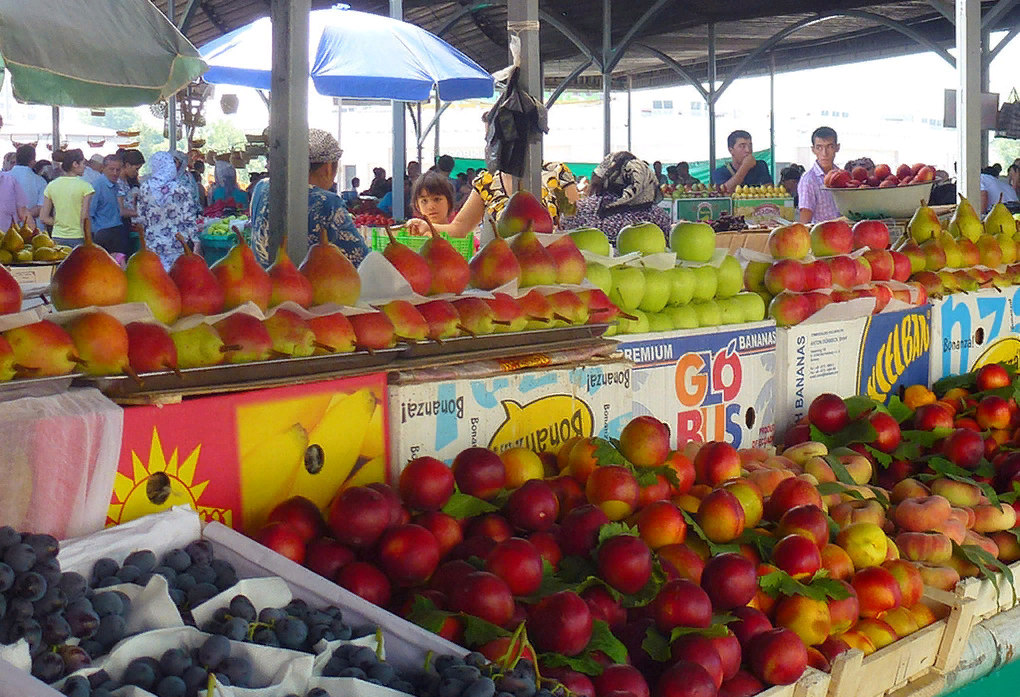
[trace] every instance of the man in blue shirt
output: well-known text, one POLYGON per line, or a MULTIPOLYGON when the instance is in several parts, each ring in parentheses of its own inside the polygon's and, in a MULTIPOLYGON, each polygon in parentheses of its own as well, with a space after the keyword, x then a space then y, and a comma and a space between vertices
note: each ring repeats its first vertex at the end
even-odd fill
POLYGON ((34 172, 33 167, 36 161, 36 150, 34 145, 24 144, 18 147, 16 151, 16 165, 11 169, 11 173, 18 182, 26 196, 27 206, 30 215, 36 219, 36 224, 39 229, 45 229, 39 216, 44 197, 43 193, 47 184, 46 180, 34 172))
POLYGON ((717 168, 713 173, 711 179, 712 183, 724 192, 732 193, 739 185, 754 186, 761 186, 772 183, 772 176, 765 162, 756 161, 753 152, 751 135, 747 131, 737 130, 729 134, 727 141, 727 146, 731 155, 731 161, 717 168))
POLYGON ((130 250, 128 232, 122 221, 120 207, 118 201, 118 185, 122 162, 118 155, 107 155, 103 160, 103 176, 98 179, 94 185, 95 192, 91 199, 90 218, 95 242, 112 254, 117 253, 127 254, 130 250))

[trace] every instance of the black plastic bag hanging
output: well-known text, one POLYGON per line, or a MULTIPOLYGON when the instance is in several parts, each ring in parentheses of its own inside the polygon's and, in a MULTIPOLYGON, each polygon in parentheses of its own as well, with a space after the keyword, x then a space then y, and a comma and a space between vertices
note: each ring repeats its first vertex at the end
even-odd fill
POLYGON ((520 67, 514 67, 503 93, 492 108, 483 118, 487 125, 485 154, 486 166, 490 172, 500 172, 517 177, 523 177, 527 146, 548 132, 547 110, 544 105, 525 91, 519 84, 520 67))

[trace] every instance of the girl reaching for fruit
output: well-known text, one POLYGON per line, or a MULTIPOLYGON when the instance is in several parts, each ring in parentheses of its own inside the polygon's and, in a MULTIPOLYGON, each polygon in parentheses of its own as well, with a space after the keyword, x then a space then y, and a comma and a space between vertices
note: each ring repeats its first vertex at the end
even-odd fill
POLYGON ((451 213, 453 209, 454 192, 451 180, 444 174, 434 170, 430 170, 421 175, 413 184, 411 199, 416 217, 426 219, 434 225, 444 225, 451 222, 451 213))

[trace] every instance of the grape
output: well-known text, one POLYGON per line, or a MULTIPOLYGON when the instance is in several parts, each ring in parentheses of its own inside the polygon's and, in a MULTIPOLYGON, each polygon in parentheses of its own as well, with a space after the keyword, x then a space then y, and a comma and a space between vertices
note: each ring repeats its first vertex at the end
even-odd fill
POLYGON ((92 605, 97 615, 101 618, 111 615, 123 615, 125 614, 121 596, 113 592, 105 592, 94 595, 92 599, 92 605))
POLYGON ((8 525, 0 527, 0 549, 5 549, 20 543, 23 540, 21 534, 8 525))
MULTIPOLYGON (((537 697, 554 697, 554 693, 546 688, 542 688, 535 693, 537 697)), ((569 694, 564 686, 558 685, 553 689, 556 689, 558 694, 564 697, 569 694)))
POLYGON ((193 664, 185 670, 181 677, 184 680, 188 695, 194 695, 196 691, 200 688, 204 689, 208 676, 208 671, 200 666, 193 664))
POLYGON ((94 689, 107 682, 110 681, 110 677, 105 669, 100 669, 95 672, 90 674, 88 678, 91 688, 94 689))
POLYGON ((63 676, 64 668, 64 663, 62 659, 58 654, 50 652, 44 652, 35 657, 32 662, 32 675, 47 683, 52 683, 59 679, 63 676))
POLYGON ((92 638, 81 641, 82 642, 78 645, 91 656, 97 658, 107 653, 106 647, 92 638))
POLYGON ((21 543, 7 549, 4 554, 3 560, 14 572, 19 574, 29 571, 34 565, 36 561, 36 554, 33 548, 29 545, 21 543))
POLYGON ((134 685, 150 692, 156 683, 157 679, 157 675, 153 666, 146 657, 133 659, 125 669, 122 678, 122 683, 130 685, 134 685))
POLYGON ((111 558, 101 558, 93 565, 92 574, 92 584, 95 585, 100 581, 117 573, 119 566, 116 561, 111 558))
POLYGON ((6 617, 15 620, 31 618, 34 614, 34 607, 31 601, 20 597, 11 597, 8 602, 6 617))
POLYGON ((489 661, 481 652, 473 651, 465 655, 462 660, 464 664, 476 667, 480 669, 488 665, 489 661))
MULTIPOLYGON (((436 671, 441 675, 445 673, 450 668, 456 665, 464 665, 463 660, 451 655, 443 655, 435 659, 434 666, 436 671)), ((469 657, 472 654, 468 654, 469 657)))
POLYGON ((194 564, 187 569, 187 571, 195 580, 196 584, 206 583, 213 584, 216 577, 216 573, 209 564, 194 564))
POLYGON ((215 670, 220 664, 230 654, 230 642, 226 637, 219 635, 213 635, 208 638, 199 649, 198 659, 200 663, 210 669, 215 670))
POLYGON ((90 697, 91 689, 88 679, 82 676, 74 675, 67 679, 61 689, 61 693, 70 697, 90 697))
POLYGON ((231 563, 225 560, 215 558, 208 562, 215 572, 219 575, 227 571, 233 572, 234 568, 231 563))
POLYGON ((242 687, 246 687, 250 685, 253 669, 250 661, 244 657, 239 656, 237 657, 228 657, 219 665, 219 671, 226 675, 230 681, 231 685, 242 687))
MULTIPOLYGON (((514 697, 534 697, 536 690, 535 678, 529 679, 514 674, 510 674, 503 677, 500 682, 500 691, 509 693, 514 697)), ((483 696, 469 696, 472 697, 485 697, 483 696)))
POLYGON ((411 695, 415 694, 414 686, 409 682, 402 680, 395 680, 390 685, 391 688, 400 692, 411 695))
POLYGON ((11 624, 10 637, 12 642, 20 638, 24 638, 33 650, 41 644, 43 632, 39 622, 31 618, 19 620, 11 624))
POLYGON ((209 564, 213 558, 213 550, 211 544, 206 540, 197 540, 185 546, 185 550, 189 555, 193 564, 209 564))
POLYGON ((140 586, 144 587, 148 585, 154 575, 150 573, 143 573, 133 582, 140 586))
POLYGON ((190 654, 185 650, 178 648, 171 648, 164 652, 160 659, 160 665, 161 669, 165 675, 183 676, 186 670, 193 665, 190 654))
POLYGON ((7 600, 6 595, 0 594, 0 620, 5 616, 7 608, 7 600))
POLYGON ((349 667, 342 670, 338 673, 337 677, 345 677, 356 678, 362 680, 367 680, 367 675, 362 669, 355 667, 349 667))
POLYGON ((157 567, 157 559, 154 553, 149 550, 141 550, 130 553, 124 561, 124 566, 133 566, 139 569, 140 572, 145 573, 151 572, 157 567))
POLYGON ((132 604, 130 599, 124 592, 120 591, 112 591, 112 593, 118 597, 121 601, 122 607, 123 608, 121 614, 126 617, 130 614, 132 604))
POLYGON ((121 583, 134 583, 141 575, 141 570, 132 565, 124 564, 116 574, 116 576, 121 583))
POLYGON ((184 592, 177 588, 169 588, 169 595, 171 599, 177 607, 181 607, 185 604, 187 600, 187 596, 184 592))
MULTIPOLYGON (((386 684, 393 680, 397 676, 392 666, 381 662, 369 668, 366 672, 369 678, 376 679, 386 684)), ((492 697, 490 694, 488 697, 492 697)))
POLYGON ((271 624, 283 619, 287 616, 284 610, 277 608, 265 608, 258 614, 258 621, 265 624, 271 624))
POLYGON ((255 632, 252 639, 254 643, 274 647, 280 647, 281 645, 279 640, 274 630, 269 628, 261 628, 255 632))
POLYGON ((242 618, 238 617, 234 617, 226 622, 222 627, 219 633, 234 641, 242 641, 247 640, 249 628, 249 623, 242 618))
POLYGON ((309 626, 324 624, 328 625, 332 623, 333 618, 321 610, 313 609, 308 610, 304 619, 309 626))
POLYGON ((353 633, 351 628, 340 620, 335 620, 330 629, 336 635, 336 639, 343 640, 347 640, 351 639, 353 633))
POLYGON ((35 614, 44 616, 56 612, 63 610, 67 607, 67 598, 64 592, 58 587, 49 587, 41 599, 35 603, 35 614))
POLYGON ((169 585, 173 586, 176 580, 177 572, 172 568, 168 566, 157 566, 152 570, 152 574, 163 576, 167 581, 169 585))
POLYGON ((71 627, 62 613, 47 615, 42 621, 42 637, 44 642, 48 645, 58 645, 62 644, 71 637, 72 633, 71 627))
POLYGON ((113 697, 112 692, 104 686, 91 691, 90 697, 113 697))
POLYGON ((42 558, 55 557, 59 549, 59 543, 56 538, 48 534, 31 534, 23 537, 22 542, 31 546, 35 551, 38 558, 42 558))
POLYGON ((176 587, 185 592, 186 593, 192 589, 196 584, 195 578, 188 573, 178 573, 176 580, 176 587))
POLYGON ((40 574, 47 582, 48 586, 54 586, 58 584, 62 574, 61 573, 59 561, 53 557, 49 557, 37 562, 32 568, 32 571, 40 574))
POLYGON ((214 583, 219 590, 223 591, 233 586, 238 582, 238 578, 236 572, 231 568, 221 572, 218 572, 215 578, 214 583))
POLYGON ((95 612, 93 605, 90 599, 83 597, 74 600, 68 603, 65 609, 65 613, 73 610, 78 611, 83 611, 93 613, 95 612))
POLYGON ((193 607, 197 606, 213 597, 219 592, 215 585, 208 583, 199 583, 188 591, 188 602, 193 607))
POLYGON ((187 690, 186 684, 182 678, 175 675, 170 675, 162 679, 156 687, 155 694, 159 697, 185 697, 187 690))
POLYGON ((14 585, 15 579, 15 571, 6 563, 0 561, 0 593, 6 592, 8 590, 14 585))
POLYGON ((111 646, 122 639, 125 635, 126 629, 125 619, 119 615, 108 615, 100 618, 99 625, 95 633, 92 638, 97 642, 106 646, 111 646))
POLYGON ((335 655, 330 658, 323 668, 323 675, 326 677, 336 677, 340 671, 348 667, 345 662, 338 658, 335 655))
POLYGON ((305 697, 330 697, 328 692, 324 689, 320 687, 316 687, 308 691, 305 697))
POLYGON ((277 622, 274 628, 281 644, 286 648, 299 649, 307 638, 308 634, 308 627, 302 620, 292 617, 288 617, 277 622))
POLYGON ((232 598, 228 606, 230 614, 236 617, 244 619, 248 622, 252 622, 256 621, 257 613, 255 608, 250 599, 243 595, 237 595, 232 598))
POLYGON ((81 646, 63 645, 58 648, 58 653, 63 660, 66 674, 73 673, 92 664, 91 657, 81 646))
POLYGON ((304 601, 298 598, 293 598, 284 609, 289 615, 303 619, 308 611, 307 605, 304 601))
POLYGON ((376 664, 379 660, 375 651, 367 646, 357 646, 352 652, 350 660, 352 664, 358 665, 363 667, 367 667, 376 664))
POLYGON ((185 571, 192 563, 190 556, 182 549, 176 548, 166 553, 162 560, 162 564, 171 568, 180 573, 185 571))
POLYGON ((97 581, 93 584, 95 588, 99 589, 108 588, 117 585, 121 583, 120 579, 115 576, 109 576, 97 581))
POLYGON ((309 630, 308 643, 313 647, 321 641, 334 641, 340 638, 336 634, 331 628, 325 625, 315 625, 309 630))
POLYGON ((463 666, 453 666, 442 674, 444 678, 450 678, 459 680, 465 683, 469 683, 482 677, 480 670, 473 666, 465 665, 463 666))

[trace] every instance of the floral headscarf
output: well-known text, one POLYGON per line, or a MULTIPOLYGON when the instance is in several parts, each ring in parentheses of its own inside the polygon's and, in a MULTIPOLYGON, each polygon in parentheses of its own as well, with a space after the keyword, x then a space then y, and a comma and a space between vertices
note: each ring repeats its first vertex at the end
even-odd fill
POLYGON ((218 160, 215 166, 214 180, 216 188, 223 188, 229 192, 237 188, 236 179, 236 169, 229 162, 218 160))
POLYGON ((169 152, 156 152, 149 161, 150 167, 150 175, 141 185, 141 195, 146 197, 157 206, 164 205, 168 202, 180 185, 177 166, 174 156, 169 152))

